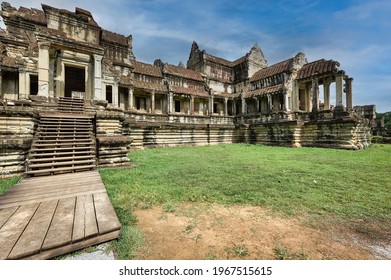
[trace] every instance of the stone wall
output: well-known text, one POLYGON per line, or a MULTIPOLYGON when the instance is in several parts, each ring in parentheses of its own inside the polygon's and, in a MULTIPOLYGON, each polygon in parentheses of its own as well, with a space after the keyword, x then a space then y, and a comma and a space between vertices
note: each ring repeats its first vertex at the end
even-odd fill
POLYGON ((329 148, 350 149, 354 150, 366 148, 370 145, 370 128, 369 121, 358 116, 352 115, 346 112, 342 112, 335 116, 307 114, 299 117, 303 120, 281 120, 279 121, 273 120, 263 123, 257 123, 253 117, 251 124, 241 125, 235 130, 234 137, 234 143, 240 143, 260 144, 277 146, 300 147, 322 147, 329 148))
POLYGON ((25 163, 32 141, 37 121, 37 117, 32 108, 15 106, 2 106, 0 109, 0 175, 1 177, 18 173, 24 172, 25 168, 25 163))

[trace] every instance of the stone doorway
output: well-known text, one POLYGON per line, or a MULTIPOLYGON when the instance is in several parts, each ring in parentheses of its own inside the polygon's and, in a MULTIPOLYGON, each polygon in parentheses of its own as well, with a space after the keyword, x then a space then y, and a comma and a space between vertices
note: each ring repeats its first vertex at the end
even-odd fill
POLYGON ((67 97, 72 97, 72 92, 81 92, 85 93, 85 68, 81 68, 68 66, 65 66, 65 87, 64 96, 67 97))

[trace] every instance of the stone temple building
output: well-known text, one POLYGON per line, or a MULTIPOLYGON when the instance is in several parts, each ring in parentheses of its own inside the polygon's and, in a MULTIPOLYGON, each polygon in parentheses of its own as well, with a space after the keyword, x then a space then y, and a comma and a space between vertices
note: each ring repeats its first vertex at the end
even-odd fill
POLYGON ((325 59, 308 62, 305 54, 301 53, 273 65, 268 64, 259 45, 255 44, 245 55, 233 61, 218 57, 203 50, 194 41, 191 47, 187 65, 171 65, 158 59, 152 65, 137 60, 132 49, 132 35, 126 36, 106 30, 97 23, 90 12, 77 7, 74 12, 45 5, 41 9, 16 8, 3 1, 0 12, 7 30, 0 30, 0 172, 4 174, 24 172, 33 175, 91 169, 99 165, 125 164, 130 149, 147 147, 189 145, 203 145, 223 143, 245 143, 300 147, 325 147, 349 149, 361 149, 367 147, 370 128, 367 120, 354 113, 352 99, 352 78, 348 76, 337 61, 325 59), (331 94, 331 88, 336 92, 331 94))

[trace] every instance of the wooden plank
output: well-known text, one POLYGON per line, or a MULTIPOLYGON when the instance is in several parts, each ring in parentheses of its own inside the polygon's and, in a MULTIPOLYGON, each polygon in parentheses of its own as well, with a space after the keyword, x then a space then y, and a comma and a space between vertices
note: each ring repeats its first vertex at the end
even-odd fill
POLYGON ((9 207, 11 208, 0 209, 0 230, 2 227, 15 212, 18 208, 19 207, 9 207))
POLYGON ((94 199, 95 208, 97 221, 98 224, 99 234, 103 234, 112 231, 120 229, 120 224, 112 205, 107 194, 108 193, 99 193, 93 195, 94 199))
POLYGON ((6 259, 17 241, 23 232, 25 228, 34 214, 39 204, 38 203, 32 204, 19 207, 19 208, 10 218, 3 226, 0 230, 0 259, 6 259))
POLYGON ((6 196, 0 199, 0 204, 6 204, 26 201, 49 198, 61 198, 70 194, 74 194, 74 196, 86 192, 97 190, 98 189, 94 186, 87 186, 89 185, 76 189, 78 190, 70 189, 65 189, 61 191, 51 192, 43 192, 35 194, 36 193, 31 193, 31 195, 25 193, 24 195, 13 197, 14 196, 8 197, 6 196))
POLYGON ((25 258, 23 259, 37 260, 48 259, 68 253, 82 249, 91 246, 110 241, 119 237, 122 231, 118 230, 106 234, 97 236, 72 244, 57 248, 51 249, 52 250, 43 251, 39 254, 33 255, 25 258))
POLYGON ((36 203, 52 200, 59 199, 64 199, 73 197, 73 198, 79 195, 84 195, 93 194, 104 193, 107 191, 103 190, 95 190, 91 191, 88 191, 80 193, 72 193, 68 195, 61 195, 61 198, 56 197, 40 198, 34 199, 32 200, 20 201, 7 204, 0 204, 0 209, 11 207, 36 203))
POLYGON ((7 198, 14 198, 34 195, 39 194, 57 193, 61 192, 65 190, 70 191, 74 190, 75 193, 79 192, 79 190, 83 190, 87 187, 97 189, 103 189, 101 186, 100 180, 94 178, 86 182, 78 180, 74 181, 67 182, 63 184, 49 185, 51 184, 43 184, 39 186, 25 186, 22 188, 18 188, 9 192, 5 193, 0 199, 1 200, 7 198))
POLYGON ((79 240, 89 238, 98 234, 98 229, 96 220, 95 209, 92 195, 87 195, 83 196, 78 196, 77 198, 75 214, 75 219, 74 223, 73 232, 72 242, 79 241, 79 240))
POLYGON ((57 208, 54 214, 52 222, 47 233, 47 235, 43 244, 42 249, 45 250, 69 244, 71 243, 73 223, 74 219, 75 197, 68 198, 59 200, 57 208))
POLYGON ((7 259, 19 259, 23 257, 38 253, 40 250, 45 238, 48 229, 53 217, 57 204, 58 200, 51 200, 53 201, 44 202, 40 204, 37 210, 27 226, 19 239, 9 255, 7 259))

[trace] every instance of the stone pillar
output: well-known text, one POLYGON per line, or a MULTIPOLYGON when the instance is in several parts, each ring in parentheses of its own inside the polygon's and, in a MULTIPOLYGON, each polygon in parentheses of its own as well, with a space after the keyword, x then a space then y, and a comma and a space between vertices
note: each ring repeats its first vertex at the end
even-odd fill
POLYGON ((323 87, 324 95, 324 110, 330 110, 330 83, 327 79, 326 83, 325 81, 323 87))
POLYGON ((155 92, 154 89, 151 93, 151 113, 153 113, 154 115, 155 111, 155 92))
POLYGON ((38 71, 38 95, 48 97, 49 95, 49 50, 50 44, 48 43, 44 43, 40 42, 42 43, 38 43, 39 49, 38 71))
POLYGON ((343 76, 340 74, 339 73, 336 77, 336 107, 344 107, 343 100, 343 76))
POLYGON ((348 78, 345 80, 346 84, 346 107, 348 110, 353 108, 352 97, 352 84, 353 78, 348 78))
POLYGON ((299 110, 300 105, 299 96, 299 85, 297 80, 294 80, 293 84, 292 99, 292 110, 299 110))
POLYGON ((26 72, 24 70, 20 70, 19 75, 19 99, 26 99, 28 98, 28 94, 26 84, 27 86, 26 72))
POLYGON ((194 96, 192 96, 194 95, 190 96, 190 115, 194 115, 194 96))
POLYGON ((93 99, 96 100, 103 100, 105 99, 102 94, 102 72, 101 74, 102 67, 101 63, 102 59, 103 56, 95 54, 93 55, 94 61, 94 90, 93 99))
POLYGON ((212 94, 209 99, 209 109, 210 115, 214 114, 215 113, 214 110, 214 97, 212 94))
POLYGON ((284 111, 290 111, 289 98, 288 94, 285 93, 284 96, 284 111))
POLYGON ((318 111, 319 109, 319 88, 318 79, 317 77, 313 77, 312 82, 311 90, 312 100, 312 111, 318 111))
POLYGON ((134 101, 133 92, 133 88, 129 88, 128 91, 128 110, 132 110, 134 107, 134 101))
POLYGON ((247 110, 246 106, 247 108, 246 104, 246 100, 243 96, 242 98, 242 115, 246 115, 247 113, 247 112, 246 108, 247 110))
POLYGON ((226 96, 224 99, 224 116, 228 116, 228 99, 226 96))
POLYGON ((305 111, 307 112, 311 112, 312 110, 312 104, 311 100, 312 96, 311 87, 310 89, 309 83, 306 83, 306 95, 305 93, 306 97, 306 106, 305 111))
POLYGON ((0 99, 4 98, 3 97, 2 88, 2 71, 0 68, 0 99))
POLYGON ((112 96, 113 106, 119 107, 117 106, 119 105, 118 102, 119 102, 118 97, 118 83, 114 83, 112 90, 112 96))
POLYGON ((171 92, 169 92, 168 99, 168 113, 172 113, 173 111, 173 93, 171 92))

